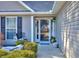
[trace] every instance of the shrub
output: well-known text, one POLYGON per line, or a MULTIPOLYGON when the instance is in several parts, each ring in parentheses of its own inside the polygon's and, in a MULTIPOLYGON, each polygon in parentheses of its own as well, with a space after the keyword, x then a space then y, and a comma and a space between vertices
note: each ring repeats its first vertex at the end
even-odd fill
POLYGON ((8 52, 4 50, 0 49, 0 57, 8 54, 10 52, 8 52))
POLYGON ((29 42, 26 40, 18 40, 17 42, 16 40, 16 45, 22 44, 23 46, 24 42, 29 42))
POLYGON ((2 58, 35 58, 36 56, 35 52, 34 52, 30 50, 16 50, 14 51, 13 51, 9 54, 5 56, 2 56, 2 58))
POLYGON ((31 50, 35 52, 37 52, 37 43, 33 42, 25 42, 24 45, 24 49, 27 50, 31 50))

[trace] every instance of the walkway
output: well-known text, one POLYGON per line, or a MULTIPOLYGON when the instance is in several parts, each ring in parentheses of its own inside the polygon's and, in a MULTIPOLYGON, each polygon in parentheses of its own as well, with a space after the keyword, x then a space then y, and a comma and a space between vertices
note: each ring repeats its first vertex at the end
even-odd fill
POLYGON ((37 58, 64 58, 63 55, 58 48, 52 47, 52 45, 39 45, 37 54, 37 58))

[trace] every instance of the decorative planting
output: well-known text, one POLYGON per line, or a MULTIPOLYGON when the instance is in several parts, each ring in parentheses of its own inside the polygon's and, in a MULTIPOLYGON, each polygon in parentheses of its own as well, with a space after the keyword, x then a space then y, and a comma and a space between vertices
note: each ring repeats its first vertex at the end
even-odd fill
POLYGON ((37 53, 37 43, 33 42, 25 42, 24 45, 24 50, 31 50, 37 53))
POLYGON ((1 57, 3 58, 35 58, 36 56, 35 52, 34 52, 30 50, 14 50, 16 51, 12 51, 7 55, 1 57))
POLYGON ((52 36, 51 39, 51 43, 52 43, 56 42, 56 38, 52 36))
POLYGON ((28 42, 27 39, 23 39, 25 40, 20 40, 16 41, 16 45, 22 44, 23 46, 24 44, 24 42, 28 42))
POLYGON ((18 40, 16 43, 16 45, 18 45, 22 44, 23 45, 23 49, 21 50, 15 50, 7 52, 3 50, 0 50, 0 57, 3 58, 36 58, 37 54, 37 43, 33 42, 30 42, 26 40, 18 40))
POLYGON ((10 52, 8 52, 4 50, 0 49, 0 57, 1 57, 8 54, 10 52))

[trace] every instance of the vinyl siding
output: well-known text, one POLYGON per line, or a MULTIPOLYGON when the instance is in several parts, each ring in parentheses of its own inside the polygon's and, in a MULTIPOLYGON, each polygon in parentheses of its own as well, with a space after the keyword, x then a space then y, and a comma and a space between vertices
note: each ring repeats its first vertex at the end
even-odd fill
POLYGON ((79 57, 79 52, 78 54, 79 50, 79 2, 77 1, 78 2, 74 1, 72 2, 66 2, 62 9, 61 8, 61 12, 60 10, 58 16, 57 14, 56 28, 57 32, 56 30, 56 36, 59 42, 61 50, 63 51, 67 58, 68 57, 79 57))
POLYGON ((25 34, 25 38, 29 40, 30 42, 31 40, 31 16, 23 16, 22 23, 22 32, 26 33, 25 34))

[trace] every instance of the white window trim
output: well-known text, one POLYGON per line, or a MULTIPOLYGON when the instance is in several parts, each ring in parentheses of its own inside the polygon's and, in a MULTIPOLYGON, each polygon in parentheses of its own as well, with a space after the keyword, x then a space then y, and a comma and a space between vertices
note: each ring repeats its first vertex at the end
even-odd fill
POLYGON ((32 9, 27 5, 21 1, 17 1, 26 8, 27 8, 31 11, 34 12, 34 10, 32 9))
POLYGON ((17 32, 17 16, 6 16, 5 19, 5 37, 6 39, 4 40, 7 40, 7 35, 6 37, 7 33, 6 32, 8 31, 6 30, 7 28, 6 24, 7 24, 6 20, 8 19, 6 18, 16 18, 16 34, 17 32))

